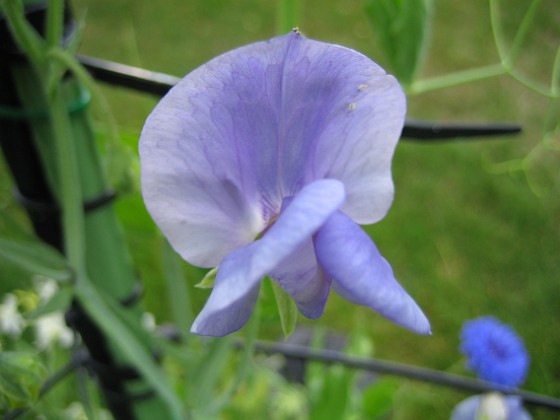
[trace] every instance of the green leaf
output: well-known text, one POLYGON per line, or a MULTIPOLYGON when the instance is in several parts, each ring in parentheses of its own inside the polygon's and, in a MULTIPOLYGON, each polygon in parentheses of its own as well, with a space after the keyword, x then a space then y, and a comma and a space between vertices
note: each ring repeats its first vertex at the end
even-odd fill
POLYGON ((290 296, 275 282, 271 280, 270 283, 272 287, 277 304, 282 328, 285 337, 289 337, 294 331, 297 321, 298 308, 290 296))
POLYGON ((351 402, 350 395, 355 374, 354 372, 339 365, 335 365, 323 370, 323 377, 318 392, 313 400, 309 416, 310 420, 333 419, 343 419, 351 402))
POLYGON ((109 306, 99 292, 86 281, 80 281, 76 288, 76 294, 86 311, 117 347, 124 356, 128 360, 141 372, 144 377, 167 404, 171 412, 172 418, 181 419, 182 405, 168 383, 162 371, 157 365, 147 347, 121 318, 115 314, 114 307, 109 306))
POLYGON ((0 352, 0 394, 3 394, 12 408, 18 408, 30 405, 37 401, 42 383, 46 375, 46 369, 37 360, 37 355, 27 353, 5 352, 0 352))
POLYGON ((40 306, 29 314, 28 318, 32 320, 39 318, 50 313, 61 311, 65 311, 70 305, 74 293, 72 288, 68 287, 59 289, 46 303, 40 306))
POLYGON ((412 83, 425 49, 432 0, 364 0, 365 10, 371 22, 391 67, 391 70, 405 87, 412 83))
POLYGON ((213 288, 217 273, 219 267, 215 267, 207 272, 207 273, 204 277, 199 283, 194 286, 197 288, 205 289, 209 288, 213 288))
POLYGON ((58 281, 70 281, 72 278, 72 272, 65 258, 57 251, 53 248, 39 241, 25 240, 12 240, 0 239, 0 259, 7 261, 30 273, 42 275, 58 281))
POLYGON ((363 392, 362 397, 362 408, 367 418, 375 419, 376 418, 384 418, 392 408, 394 395, 399 387, 399 383, 395 378, 385 377, 368 386, 363 392))

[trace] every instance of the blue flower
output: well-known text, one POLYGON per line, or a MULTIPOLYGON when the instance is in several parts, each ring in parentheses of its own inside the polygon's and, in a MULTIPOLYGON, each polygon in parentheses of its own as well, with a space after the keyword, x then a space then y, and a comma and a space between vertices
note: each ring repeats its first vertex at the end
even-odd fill
POLYGON ((516 387, 522 384, 526 377, 530 360, 522 340, 511 327, 502 323, 493 317, 486 316, 465 323, 461 335, 461 352, 467 356, 467 367, 478 374, 480 379, 499 385, 509 387, 516 387))
POLYGON ((142 191, 148 211, 176 251, 191 264, 202 267, 219 267, 211 296, 190 330, 195 334, 221 336, 237 330, 247 322, 257 297, 261 280, 268 275, 291 296, 304 316, 314 319, 322 315, 331 288, 351 302, 369 307, 395 322, 419 333, 430 333, 429 322, 414 301, 398 283, 389 264, 359 224, 371 224, 383 219, 391 204, 394 192, 391 171, 392 156, 403 126, 406 106, 404 93, 396 80, 366 57, 350 49, 306 39, 296 32, 253 44, 225 53, 190 73, 164 97, 147 120, 140 139, 142 191))

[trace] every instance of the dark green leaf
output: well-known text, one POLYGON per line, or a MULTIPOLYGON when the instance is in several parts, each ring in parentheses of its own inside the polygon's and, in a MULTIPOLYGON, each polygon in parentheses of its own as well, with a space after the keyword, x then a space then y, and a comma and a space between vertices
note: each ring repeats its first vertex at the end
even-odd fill
POLYGON ((403 85, 407 86, 412 83, 423 54, 426 42, 430 16, 431 0, 364 0, 366 12, 373 26, 381 45, 389 61, 392 71, 403 85))

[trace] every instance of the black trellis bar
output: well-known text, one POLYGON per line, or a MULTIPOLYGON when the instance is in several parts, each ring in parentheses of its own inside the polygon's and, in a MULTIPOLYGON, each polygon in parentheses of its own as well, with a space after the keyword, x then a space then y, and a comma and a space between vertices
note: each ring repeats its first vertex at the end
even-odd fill
POLYGON ((519 389, 505 388, 498 387, 491 383, 472 379, 431 369, 407 365, 383 360, 351 356, 337 351, 325 349, 314 349, 304 346, 285 343, 276 343, 261 341, 257 341, 254 345, 255 350, 268 354, 281 354, 288 358, 309 361, 316 361, 331 364, 340 364, 347 367, 378 373, 393 375, 472 392, 482 392, 498 391, 506 394, 520 397, 525 404, 542 407, 553 410, 560 411, 560 399, 555 398, 519 389))
MULTIPOLYGON (((79 55, 78 59, 97 80, 120 87, 125 87, 142 92, 160 96, 165 95, 181 78, 158 72, 151 71, 136 67, 91 57, 79 55)), ((473 138, 477 137, 515 134, 521 132, 521 126, 514 124, 495 123, 479 124, 447 124, 421 121, 407 120, 402 133, 402 138, 426 141, 443 140, 458 138, 473 138)))

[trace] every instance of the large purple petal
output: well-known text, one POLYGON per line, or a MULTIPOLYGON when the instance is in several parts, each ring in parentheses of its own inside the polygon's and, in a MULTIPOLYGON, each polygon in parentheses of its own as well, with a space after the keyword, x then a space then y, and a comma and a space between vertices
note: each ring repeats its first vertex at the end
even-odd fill
POLYGON ((315 237, 315 246, 317 258, 325 270, 333 279, 333 287, 336 292, 353 303, 368 306, 394 322, 419 333, 426 334, 430 332, 430 326, 428 321, 417 305, 395 279, 391 268, 387 261, 383 258, 367 234, 349 218, 341 212, 335 212, 318 232, 315 237))
POLYGON ((402 126, 405 106, 404 97, 396 81, 365 56, 349 49, 306 39, 294 32, 284 36, 246 46, 219 56, 186 76, 158 105, 148 119, 141 135, 140 148, 143 194, 149 212, 172 245, 187 261, 200 266, 216 266, 226 254, 251 242, 278 213, 284 197, 296 195, 303 185, 321 178, 340 179, 345 185, 348 197, 343 210, 358 223, 372 223, 382 218, 391 203, 393 188, 390 175, 390 160, 402 126))
POLYGON ((273 271, 306 242, 311 240, 312 236, 342 204, 344 200, 344 186, 337 180, 318 180, 304 187, 293 199, 274 224, 269 229, 262 238, 247 246, 234 251, 225 257, 218 270, 214 288, 205 306, 194 322, 191 331, 198 334, 219 336, 228 334, 242 327, 247 320, 254 304, 260 280, 273 271))

